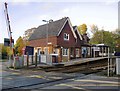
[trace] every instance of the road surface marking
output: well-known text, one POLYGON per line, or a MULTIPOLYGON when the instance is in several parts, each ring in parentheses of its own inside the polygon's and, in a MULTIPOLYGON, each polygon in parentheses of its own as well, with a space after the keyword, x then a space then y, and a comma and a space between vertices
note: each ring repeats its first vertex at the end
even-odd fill
POLYGON ((16 75, 20 75, 20 73, 13 72, 12 74, 16 75))
POLYGON ((7 77, 4 79, 12 80, 14 78, 7 77))
POLYGON ((7 71, 1 70, 0 71, 1 72, 5 72, 7 71))
POLYGON ((83 88, 74 86, 71 84, 72 85, 64 84, 59 84, 54 86, 64 86, 71 87, 75 89, 82 89, 86 91, 90 91, 83 88))
POLYGON ((28 76, 25 77, 30 77, 41 78, 45 78, 43 76, 37 75, 32 75, 28 76))
POLYGON ((47 78, 54 79, 62 79, 62 77, 49 77, 47 78))
POLYGON ((93 82, 102 83, 115 84, 119 84, 120 85, 118 82, 108 81, 104 81, 100 80, 102 81, 98 80, 92 80, 86 79, 82 80, 83 79, 79 80, 75 80, 75 81, 86 82, 93 82))

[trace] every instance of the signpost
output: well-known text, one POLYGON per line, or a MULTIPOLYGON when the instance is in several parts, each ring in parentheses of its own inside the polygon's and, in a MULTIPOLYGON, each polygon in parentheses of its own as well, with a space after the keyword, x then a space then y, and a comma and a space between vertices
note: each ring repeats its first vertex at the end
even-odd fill
MULTIPOLYGON (((6 38, 4 38, 4 46, 10 46, 10 39, 6 38)), ((12 39, 12 43, 14 44, 14 39, 12 39)))

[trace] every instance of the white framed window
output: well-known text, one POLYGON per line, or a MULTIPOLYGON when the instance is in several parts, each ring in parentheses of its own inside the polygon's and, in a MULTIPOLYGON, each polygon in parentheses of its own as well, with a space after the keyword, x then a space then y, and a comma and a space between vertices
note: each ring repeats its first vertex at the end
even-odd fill
POLYGON ((63 48, 63 56, 68 56, 68 48, 63 48))
POLYGON ((64 36, 64 40, 69 40, 69 34, 65 33, 64 34, 63 38, 64 36))

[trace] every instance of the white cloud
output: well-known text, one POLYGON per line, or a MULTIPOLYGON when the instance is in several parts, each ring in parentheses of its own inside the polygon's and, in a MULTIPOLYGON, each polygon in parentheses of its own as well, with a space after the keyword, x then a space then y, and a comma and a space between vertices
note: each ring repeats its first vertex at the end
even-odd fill
POLYGON ((42 20, 48 18, 48 15, 40 15, 40 17, 39 15, 37 19, 42 20))
POLYGON ((114 2, 118 2, 120 0, 1 0, 0 2, 108 2, 106 3, 114 2))
MULTIPOLYGON (((8 2, 12 2, 16 3, 21 2, 30 2, 30 0, 6 0, 8 2)), ((3 0, 3 1, 4 1, 4 0, 3 0)))
POLYGON ((118 0, 106 0, 105 3, 107 5, 112 5, 110 4, 118 3, 120 1, 118 0))
POLYGON ((70 10, 67 8, 62 11, 64 13, 69 13, 70 10))
MULTIPOLYGON (((54 4, 52 3, 45 3, 42 7, 42 9, 47 10, 51 10, 49 9, 53 8, 54 4)), ((40 7, 41 9, 41 6, 40 7)))
POLYGON ((3 4, 4 3, 0 3, 0 10, 2 10, 3 4))
POLYGON ((13 5, 28 5, 30 2, 30 0, 1 0, 0 2, 4 2, 2 3, 7 2, 8 4, 11 3, 13 5))

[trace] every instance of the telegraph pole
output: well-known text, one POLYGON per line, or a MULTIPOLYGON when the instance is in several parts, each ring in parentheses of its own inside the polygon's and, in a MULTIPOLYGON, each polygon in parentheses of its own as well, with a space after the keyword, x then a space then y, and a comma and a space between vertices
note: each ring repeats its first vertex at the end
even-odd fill
POLYGON ((8 12, 7 3, 5 1, 5 13, 6 21, 8 29, 8 34, 10 35, 8 35, 10 39, 10 47, 12 51, 13 54, 12 55, 14 59, 14 45, 12 41, 13 40, 12 37, 12 33, 10 25, 10 20, 9 19, 8 12))

